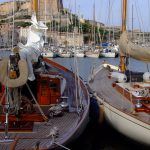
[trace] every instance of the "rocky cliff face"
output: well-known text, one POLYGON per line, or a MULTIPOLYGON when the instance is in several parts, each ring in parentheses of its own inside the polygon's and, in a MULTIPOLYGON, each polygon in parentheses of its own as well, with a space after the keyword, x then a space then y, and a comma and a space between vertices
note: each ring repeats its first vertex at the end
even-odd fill
MULTIPOLYGON (((46 15, 47 19, 50 19, 52 13, 54 15, 58 14, 59 11, 63 9, 63 4, 62 0, 39 0, 39 15, 41 20, 44 20, 46 15), (46 1, 46 6, 45 4, 46 1)), ((14 6, 15 6, 14 9, 16 13, 17 11, 17 16, 27 15, 31 15, 32 11, 32 4, 31 0, 21 0, 19 1, 15 1, 14 6)), ((0 3, 0 19, 5 18, 6 18, 6 16, 12 15, 13 9, 13 2, 11 1, 9 2, 0 3)))

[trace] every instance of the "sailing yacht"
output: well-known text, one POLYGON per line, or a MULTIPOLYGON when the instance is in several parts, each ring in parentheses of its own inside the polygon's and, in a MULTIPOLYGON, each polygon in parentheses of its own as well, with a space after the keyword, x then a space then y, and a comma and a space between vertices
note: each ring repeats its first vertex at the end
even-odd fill
POLYGON ((127 0, 123 0, 122 5, 123 3, 122 24, 122 34, 120 38, 120 63, 119 67, 109 64, 105 62, 99 67, 94 69, 89 79, 89 85, 97 99, 100 103, 100 107, 103 108, 104 116, 107 121, 118 131, 130 139, 144 145, 150 146, 150 73, 148 72, 134 72, 127 69, 127 56, 143 61, 149 61, 150 56, 150 52, 148 47, 143 47, 138 45, 134 45, 129 39, 126 29, 126 18, 127 0))
POLYGON ((114 47, 109 47, 102 49, 102 51, 100 53, 100 57, 111 58, 113 58, 117 57, 117 52, 112 48, 114 47))
POLYGON ((42 22, 37 20, 37 11, 38 5, 37 0, 33 0, 33 7, 34 12, 32 16, 30 29, 26 45, 19 43, 17 47, 13 48, 10 55, 7 58, 5 57, 0 60, 0 132, 0 149, 19 150, 35 149, 42 150, 61 148, 69 150, 66 146, 71 141, 76 139, 82 132, 87 124, 89 119, 89 105, 90 103, 87 89, 83 81, 75 74, 66 68, 40 55, 41 54, 40 49, 43 49, 44 42, 43 37, 43 31, 47 30, 47 26, 42 22))
POLYGON ((55 58, 57 56, 55 52, 53 52, 49 47, 48 49, 44 49, 41 54, 43 57, 51 58, 55 58))

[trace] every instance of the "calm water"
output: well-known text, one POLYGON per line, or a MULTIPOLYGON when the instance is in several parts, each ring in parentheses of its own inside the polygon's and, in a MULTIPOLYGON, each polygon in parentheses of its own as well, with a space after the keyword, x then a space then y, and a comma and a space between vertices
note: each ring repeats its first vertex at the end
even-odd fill
MULTIPOLYGON (((148 148, 136 144, 132 141, 126 138, 117 132, 104 121, 101 125, 95 122, 94 123, 90 121, 85 130, 80 137, 69 146, 72 150, 136 150, 147 150, 148 148)), ((97 66, 101 64, 104 60, 108 61, 108 62, 116 65, 120 63, 118 58, 109 58, 105 59, 101 58, 100 59, 94 58, 76 58, 78 59, 70 58, 54 58, 56 59, 52 59, 57 62, 74 71, 77 65, 79 72, 80 76, 86 81, 87 80, 90 73, 90 71, 93 66, 97 66)), ((135 60, 130 60, 130 63, 129 68, 136 71, 147 71, 147 65, 143 63, 139 62, 135 60)))
MULTIPOLYGON (((71 70, 75 71, 77 67, 79 72, 79 73, 82 78, 86 81, 87 80, 92 68, 92 67, 96 67, 100 65, 101 65, 104 60, 109 63, 111 64, 118 65, 119 63, 119 58, 89 58, 85 57, 87 58, 58 58, 52 59, 55 61, 66 67, 71 70)), ((140 62, 136 60, 130 59, 129 61, 130 65, 127 67, 131 70, 138 71, 145 71, 146 73, 147 69, 147 65, 144 63, 140 62)), ((149 67, 150 69, 150 66, 149 67)))

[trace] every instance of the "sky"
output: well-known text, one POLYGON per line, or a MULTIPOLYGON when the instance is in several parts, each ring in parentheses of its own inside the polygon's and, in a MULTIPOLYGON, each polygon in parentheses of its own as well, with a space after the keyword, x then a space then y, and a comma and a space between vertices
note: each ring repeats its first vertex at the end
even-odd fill
MULTIPOLYGON (((122 21, 121 18, 122 4, 122 0, 68 0, 63 0, 64 4, 65 7, 69 8, 69 4, 71 1, 72 7, 72 11, 75 12, 75 1, 76 1, 76 10, 80 8, 81 15, 82 13, 85 19, 93 19, 93 7, 95 1, 95 16, 96 20, 105 24, 109 26, 120 26, 122 21)), ((127 27, 128 29, 132 29, 132 24, 134 29, 140 29, 143 31, 150 31, 150 15, 147 14, 150 14, 150 0, 128 0, 127 11, 127 27), (132 15, 132 9, 133 11, 133 18, 132 15)))
MULTIPOLYGON (((95 1, 95 17, 96 21, 102 22, 108 26, 120 26, 121 24, 121 20, 122 0, 68 0, 63 0, 64 7, 67 8, 71 9, 71 10, 74 14, 75 12, 79 15, 84 17, 83 18, 92 20, 94 15, 94 1, 95 1), (76 8, 75 6, 76 3, 76 8)), ((140 29, 143 31, 150 31, 150 16, 147 15, 150 14, 150 0, 128 0, 127 22, 127 28, 130 29, 132 28, 132 24, 134 29, 140 29), (133 18, 132 15, 132 9, 133 11, 133 18)), ((8 1, 10 0, 0 0, 0 2, 8 1)))

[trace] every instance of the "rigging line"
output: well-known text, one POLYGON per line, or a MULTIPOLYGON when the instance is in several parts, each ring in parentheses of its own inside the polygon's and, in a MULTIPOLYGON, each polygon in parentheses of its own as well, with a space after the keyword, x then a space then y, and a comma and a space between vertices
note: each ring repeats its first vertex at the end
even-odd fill
MULTIPOLYGON (((104 34, 102 34, 100 33, 101 36, 100 36, 100 40, 102 41, 103 37, 104 34)), ((103 1, 101 1, 101 8, 105 8, 103 7, 103 1)), ((102 14, 101 12, 101 10, 99 14, 100 14, 100 19, 102 14)), ((103 30, 103 33, 105 33, 105 31, 106 29, 103 30)), ((102 9, 101 9, 102 10, 102 9)), ((100 31, 99 31, 100 32, 100 31)))
POLYGON ((15 27, 14 29, 14 23, 15 11, 15 0, 13 2, 13 13, 12 11, 13 15, 13 23, 12 36, 12 48, 13 50, 14 42, 14 31, 15 27))
MULTIPOLYGON (((139 23, 140 29, 142 29, 142 27, 140 21, 141 21, 140 18, 138 11, 140 9, 137 8, 137 4, 135 3, 137 15, 139 23)), ((144 30, 143 32, 143 43, 144 41, 144 30)), ((140 38, 140 33, 139 36, 140 38)), ((142 24, 143 26, 143 23, 142 24)))
MULTIPOLYGON (((78 88, 79 100, 79 102, 80 106, 82 102, 81 101, 81 91, 80 80, 79 69, 78 65, 77 56, 74 57, 76 57, 76 60, 77 64, 76 62, 77 68, 77 79, 78 85, 77 83, 78 88)), ((78 13, 79 19, 79 27, 78 25, 79 31, 79 40, 78 38, 79 42, 79 49, 81 45, 80 44, 80 35, 81 37, 80 28, 80 5, 79 7, 78 13)))
POLYGON ((38 108, 40 112, 43 117, 44 120, 47 120, 47 118, 43 111, 38 103, 31 90, 28 84, 26 82, 26 85, 32 97, 38 108))
MULTIPOLYGON (((47 11, 46 4, 46 0, 45 1, 44 5, 45 4, 44 8, 45 6, 45 26, 47 23, 47 11)), ((45 30, 45 41, 43 42, 47 43, 47 30, 45 30)))
MULTIPOLYGON (((75 93, 76 97, 77 111, 79 110, 79 105, 78 96, 79 92, 77 91, 79 91, 78 86, 78 75, 79 77, 78 68, 77 62, 77 58, 75 55, 74 60, 75 74, 75 93)), ((74 51, 76 54, 76 49, 75 44, 76 40, 75 42, 76 38, 76 32, 73 33, 73 37, 74 41, 73 39, 74 43, 74 51)), ((75 1, 75 17, 76 15, 76 0, 75 1)), ((77 24, 76 23, 76 16, 75 19, 75 28, 77 24)))
POLYGON ((79 101, 78 101, 80 106, 81 102, 80 93, 81 92, 80 88, 80 84, 79 71, 77 58, 75 55, 76 59, 76 77, 77 75, 76 79, 77 85, 76 83, 77 89, 77 100, 79 97, 79 101))
POLYGON ((6 95, 6 89, 5 89, 3 94, 0 100, 0 105, 2 105, 3 100, 6 95))
POLYGON ((77 89, 77 101, 78 99, 79 98, 78 104, 81 105, 81 93, 80 82, 79 71, 77 58, 75 55, 76 59, 76 79, 77 85, 76 83, 77 89))
MULTIPOLYGON (((138 8, 139 12, 138 10, 141 20, 141 23, 144 28, 144 24, 143 21, 139 7, 138 8)), ((143 32, 143 36, 142 40, 143 38, 143 44, 145 40, 144 35, 144 29, 143 32)), ((142 29, 141 27, 140 29, 142 29)))
MULTIPOLYGON (((108 14, 106 23, 110 23, 110 15, 112 13, 113 3, 109 2, 111 1, 109 0, 108 11, 109 9, 108 13, 110 13, 108 14)), ((106 31, 106 27, 105 29, 102 36, 102 40, 103 42, 104 35, 106 31)), ((110 27, 110 24, 109 25, 110 27)))
POLYGON ((140 28, 141 30, 141 26, 140 19, 137 6, 136 2, 135 1, 135 5, 137 16, 140 28))
MULTIPOLYGON (((75 71, 74 69, 75 77, 75 99, 77 106, 77 111, 79 109, 78 106, 77 93, 77 87, 76 82, 77 82, 76 69, 76 57, 74 57, 74 63, 75 71)), ((75 33, 73 31, 73 37, 74 41, 73 39, 74 45, 74 53, 75 51, 75 33)))
POLYGON ((138 7, 137 10, 138 8, 137 14, 139 11, 139 15, 141 22, 142 26, 144 26, 143 20, 141 15, 140 8, 137 6, 137 2, 138 3, 137 1, 136 6, 138 7))
POLYGON ((58 143, 59 142, 52 142, 55 144, 59 146, 64 149, 68 150, 72 150, 63 145, 58 143))
POLYGON ((148 73, 149 72, 149 68, 148 64, 146 64, 147 68, 148 73))
POLYGON ((67 35, 66 39, 67 37, 66 43, 68 48, 68 30, 69 32, 68 28, 69 24, 68 23, 69 16, 68 12, 69 6, 71 4, 68 3, 67 16, 67 35))
MULTIPOLYGON (((77 63, 78 94, 79 94, 79 103, 80 103, 80 105, 82 104, 82 101, 81 101, 82 98, 81 98, 81 85, 80 85, 80 74, 79 74, 79 67, 78 67, 78 63, 77 63)), ((83 25, 80 23, 81 14, 80 14, 80 6, 79 5, 78 16, 79 16, 79 48, 81 48, 80 38, 81 34, 83 34, 82 31, 80 31, 81 30, 81 26, 83 25)), ((83 46, 83 43, 82 43, 82 46, 83 46)), ((76 56, 76 57, 78 57, 76 56)), ((79 62, 77 61, 77 62, 79 62)), ((77 58, 76 58, 77 59, 77 58)))
MULTIPOLYGON (((148 10, 150 10, 150 1, 148 0, 148 10)), ((149 23, 148 27, 150 27, 150 20, 149 18, 149 23)), ((149 28, 148 30, 150 30, 149 28)))

